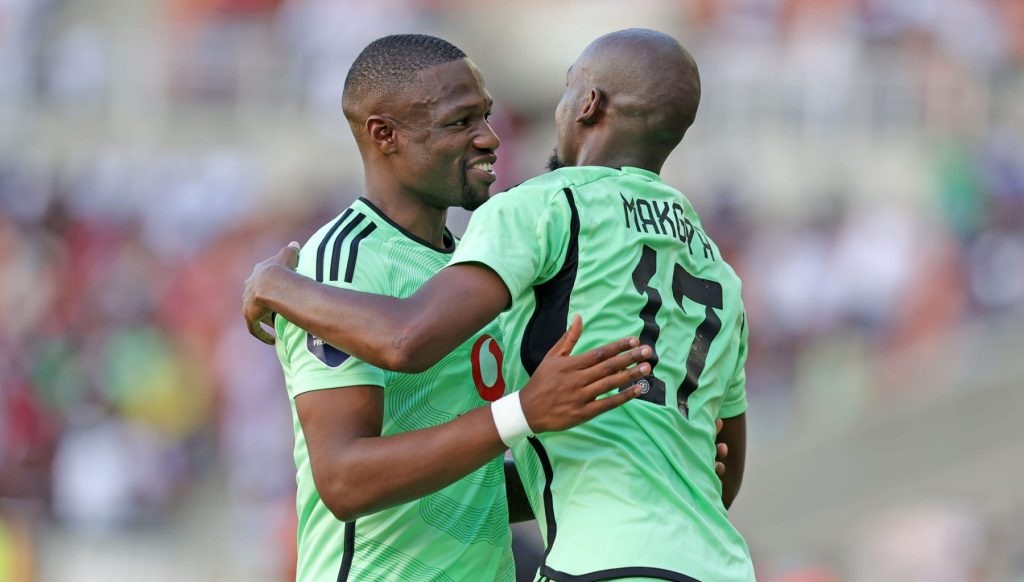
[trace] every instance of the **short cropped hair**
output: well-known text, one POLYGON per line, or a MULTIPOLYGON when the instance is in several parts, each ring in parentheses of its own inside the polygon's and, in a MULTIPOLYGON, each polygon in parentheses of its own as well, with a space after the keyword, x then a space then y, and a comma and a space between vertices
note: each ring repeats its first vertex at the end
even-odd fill
POLYGON ((459 48, 441 38, 420 34, 402 34, 383 37, 372 42, 358 55, 348 72, 343 90, 342 105, 346 112, 364 97, 373 94, 380 96, 395 92, 414 79, 419 71, 464 58, 466 54, 459 48))

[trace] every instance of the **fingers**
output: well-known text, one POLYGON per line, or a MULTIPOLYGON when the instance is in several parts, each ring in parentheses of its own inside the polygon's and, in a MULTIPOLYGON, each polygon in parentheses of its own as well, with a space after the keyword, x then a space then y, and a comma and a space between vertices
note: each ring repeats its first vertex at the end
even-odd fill
POLYGON ((574 315, 570 326, 559 340, 551 349, 549 352, 557 355, 568 356, 577 343, 582 333, 582 318, 578 315, 574 315))
POLYGON ((594 382, 604 377, 618 372, 635 363, 641 362, 650 358, 653 352, 649 346, 641 346, 618 354, 609 350, 608 354, 612 356, 600 362, 582 372, 583 378, 586 383, 594 382))
POLYGON ((635 398, 641 394, 641 389, 639 385, 633 385, 628 389, 604 398, 593 401, 587 406, 587 410, 591 418, 604 413, 618 407, 635 398))
POLYGON ((252 334, 258 339, 264 343, 270 345, 274 345, 276 338, 262 327, 258 322, 251 330, 252 334))
POLYGON ((584 369, 592 367, 614 356, 639 345, 639 340, 635 337, 626 337, 598 347, 573 357, 574 368, 579 369, 584 369))
POLYGON ((715 472, 717 476, 722 477, 726 474, 726 467, 724 463, 720 462, 715 462, 715 472))
POLYGON ((249 333, 262 342, 272 346, 275 342, 275 336, 262 327, 262 322, 266 321, 272 325, 271 314, 265 312, 258 316, 254 314, 259 309, 253 300, 251 287, 255 286, 259 274, 263 272, 268 263, 277 263, 288 267, 293 270, 298 266, 298 254, 300 247, 299 242, 293 241, 284 247, 273 257, 259 263, 245 283, 245 289, 243 293, 243 316, 246 322, 249 333))
POLYGON ((298 255, 300 248, 299 242, 293 241, 278 252, 276 259, 276 261, 287 266, 293 270, 298 266, 298 255))
POLYGON ((724 421, 720 418, 715 420, 716 432, 716 437, 722 430, 724 425, 724 421))
POLYGON ((270 345, 274 345, 275 341, 275 337, 263 328, 260 319, 247 322, 248 328, 251 335, 252 335, 264 343, 270 345))
POLYGON ((626 385, 637 379, 647 375, 652 371, 649 363, 643 362, 633 367, 621 370, 613 374, 605 376, 594 382, 582 390, 582 394, 588 399, 594 399, 619 386, 626 385))
POLYGON ((723 443, 718 443, 716 446, 716 460, 723 461, 727 458, 728 454, 728 448, 727 444, 723 443))

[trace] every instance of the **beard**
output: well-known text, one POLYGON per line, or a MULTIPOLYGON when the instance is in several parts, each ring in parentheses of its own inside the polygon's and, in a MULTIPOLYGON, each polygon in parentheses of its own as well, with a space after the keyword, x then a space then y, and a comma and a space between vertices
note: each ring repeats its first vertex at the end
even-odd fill
POLYGON ((468 168, 464 166, 462 174, 460 206, 464 209, 470 211, 475 210, 488 200, 490 196, 488 187, 482 194, 473 189, 469 183, 467 176, 468 168))
POLYGON ((555 148, 552 153, 547 163, 547 171, 553 171, 565 167, 565 165, 558 156, 557 152, 557 148, 555 148))

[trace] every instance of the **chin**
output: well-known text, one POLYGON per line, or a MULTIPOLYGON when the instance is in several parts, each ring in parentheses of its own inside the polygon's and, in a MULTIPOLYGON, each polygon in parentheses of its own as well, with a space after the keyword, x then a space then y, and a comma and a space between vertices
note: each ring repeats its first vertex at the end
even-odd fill
POLYGON ((481 193, 477 192, 465 192, 462 200, 461 207, 466 210, 471 211, 475 210, 485 203, 490 197, 489 189, 481 193))

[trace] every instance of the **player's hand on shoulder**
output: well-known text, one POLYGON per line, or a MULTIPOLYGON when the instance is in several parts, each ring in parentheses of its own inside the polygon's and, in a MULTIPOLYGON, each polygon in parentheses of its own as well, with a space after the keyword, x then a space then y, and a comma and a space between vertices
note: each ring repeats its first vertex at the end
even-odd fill
POLYGON ((640 346, 636 337, 627 337, 574 356, 570 355, 582 332, 582 319, 575 315, 572 323, 564 335, 550 350, 520 394, 522 408, 531 429, 536 433, 563 430, 580 424, 602 413, 613 409, 636 397, 640 392, 639 386, 634 386, 605 398, 597 398, 620 386, 627 385, 631 382, 650 373, 651 367, 646 361, 652 353, 650 346, 640 346))
POLYGON ((293 241, 283 248, 276 254, 256 264, 252 272, 245 282, 242 297, 242 313, 250 334, 265 343, 273 345, 275 341, 275 336, 261 326, 264 322, 272 326, 270 310, 260 304, 258 300, 260 287, 270 269, 276 266, 284 266, 294 271, 298 263, 299 243, 293 241))

